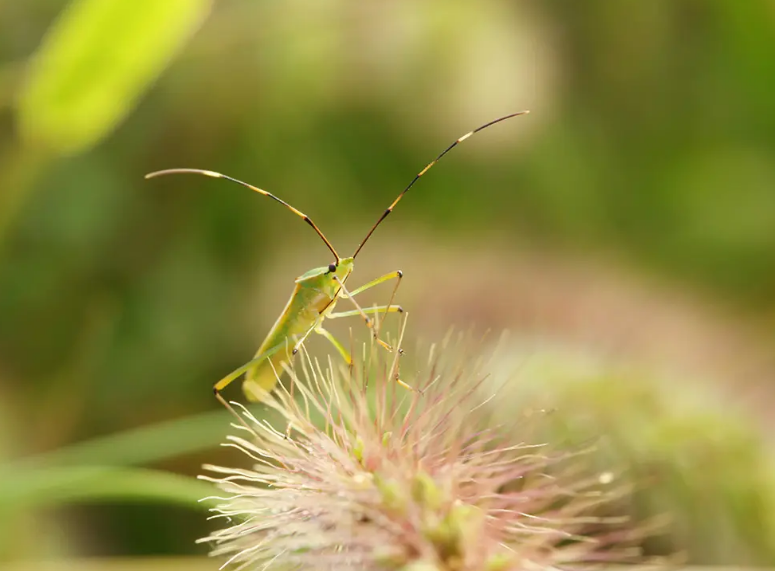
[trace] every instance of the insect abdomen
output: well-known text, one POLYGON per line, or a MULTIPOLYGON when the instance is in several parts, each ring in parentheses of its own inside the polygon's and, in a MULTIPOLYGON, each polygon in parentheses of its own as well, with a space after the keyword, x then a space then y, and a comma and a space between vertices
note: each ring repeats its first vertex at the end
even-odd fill
POLYGON ((255 358, 273 349, 277 349, 276 353, 270 357, 261 361, 246 373, 243 385, 243 390, 248 400, 255 402, 262 401, 261 396, 264 391, 269 392, 274 388, 283 372, 283 364, 288 361, 288 357, 292 351, 298 338, 315 325, 319 315, 317 308, 316 298, 320 297, 319 293, 302 288, 297 284, 285 308, 256 353, 255 358))

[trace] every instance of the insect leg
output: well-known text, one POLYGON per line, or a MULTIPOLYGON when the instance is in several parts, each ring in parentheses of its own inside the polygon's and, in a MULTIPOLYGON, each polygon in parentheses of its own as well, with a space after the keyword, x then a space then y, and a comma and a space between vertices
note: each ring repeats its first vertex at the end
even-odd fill
POLYGON ((318 322, 307 330, 301 337, 294 345, 294 347, 292 351, 292 355, 296 355, 303 344, 309 336, 319 323, 319 319, 318 322))
POLYGON ((354 363, 352 357, 348 351, 344 347, 331 333, 321 327, 316 327, 315 332, 323 336, 330 341, 339 352, 350 367, 352 367, 354 363))
POLYGON ((286 344, 280 344, 256 357, 230 373, 215 384, 213 389, 216 399, 249 431, 253 433, 254 429, 248 425, 244 418, 238 413, 234 409, 229 402, 225 400, 221 394, 221 391, 232 382, 238 378, 252 367, 256 365, 263 360, 271 356, 280 350, 286 344))
MULTIPOLYGON (((401 313, 404 311, 402 307, 397 305, 390 306, 378 306, 366 308, 363 309, 363 313, 368 315, 382 312, 387 313, 392 313, 396 312, 401 313)), ((333 319, 357 316, 361 315, 358 310, 348 311, 328 314, 326 319, 333 319)))
POLYGON ((350 299, 359 315, 363 318, 368 328, 372 331, 372 335, 375 341, 389 351, 393 351, 392 347, 378 337, 378 333, 375 329, 372 321, 350 293, 349 293, 344 284, 336 275, 334 278, 339 284, 341 288, 339 295, 344 298, 350 299), (341 295, 343 291, 345 295, 341 295))
MULTIPOLYGON (((372 330, 375 341, 390 352, 393 352, 393 348, 378 337, 378 331, 374 329, 372 321, 367 315, 367 311, 360 307, 354 298, 355 293, 350 293, 339 279, 335 277, 341 288, 340 296, 347 298, 355 305, 356 309, 354 312, 345 312, 338 314, 333 314, 339 317, 347 315, 361 315, 365 321, 367 326, 372 330)), ((402 272, 396 271, 374 280, 353 291, 359 293, 377 285, 392 278, 398 278, 397 284, 391 296, 391 303, 398 285, 402 277, 402 272)), ((400 379, 398 372, 395 377, 395 381, 401 386, 410 390, 415 391, 415 389, 400 379)), ((393 309, 390 304, 381 308, 373 308, 373 311, 368 311, 368 313, 376 313, 380 310, 384 309, 385 313, 389 312, 393 309)), ((404 352, 399 346, 397 359, 404 352)), ((399 313, 404 311, 398 306, 394 306, 399 313)))
MULTIPOLYGON (((351 296, 355 296, 364 291, 391 279, 396 279, 396 283, 391 294, 385 313, 389 312, 394 300, 397 290, 400 285, 403 275, 402 270, 396 270, 373 280, 362 286, 354 290, 350 294, 351 296)), ((380 330, 381 323, 378 323, 375 333, 378 339, 380 330)), ((399 312, 404 311, 399 308, 399 312)))
MULTIPOLYGON (((334 336, 329 332, 321 327, 316 327, 315 332, 327 338, 341 354, 349 366, 352 367, 354 362, 350 354, 334 336)), ((400 379, 399 373, 396 373, 394 379, 399 385, 408 390, 415 391, 415 389, 400 379)), ((344 312, 347 313, 352 313, 353 316, 358 314, 357 309, 353 312, 344 312)), ((369 310, 364 310, 365 312, 369 312, 369 310)), ((382 308, 373 308, 376 309, 384 309, 382 308)))
POLYGON ((221 395, 221 391, 249 370, 257 365, 262 361, 273 355, 285 346, 285 343, 281 343, 255 357, 240 367, 236 368, 230 373, 224 377, 213 386, 213 390, 216 398, 228 408, 232 408, 226 402, 221 395))
POLYGON ((395 290, 398 286, 403 276, 403 274, 400 270, 396 270, 375 279, 357 288, 350 293, 351 296, 355 296, 362 292, 391 279, 397 279, 398 281, 395 290))

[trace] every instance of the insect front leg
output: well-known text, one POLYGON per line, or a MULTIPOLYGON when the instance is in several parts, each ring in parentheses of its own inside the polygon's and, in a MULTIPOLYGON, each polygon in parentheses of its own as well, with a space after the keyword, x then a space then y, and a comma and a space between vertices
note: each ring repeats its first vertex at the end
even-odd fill
MULTIPOLYGON (((382 312, 403 312, 403 309, 398 306, 391 306, 393 298, 402 277, 402 272, 396 271, 380 277, 358 288, 352 292, 348 292, 345 285, 337 278, 335 278, 339 283, 341 287, 340 296, 350 300, 356 308, 356 311, 339 313, 327 316, 335 318, 358 315, 362 316, 368 327, 372 330, 375 341, 390 352, 393 352, 393 348, 378 337, 378 330, 374 329, 371 319, 368 317, 368 313, 375 314, 382 312), (391 303, 386 306, 371 308, 364 310, 357 302, 354 298, 354 296, 383 282, 395 278, 398 280, 391 297, 391 303)), ((410 390, 415 391, 415 389, 400 379, 399 373, 396 373, 395 380, 400 386, 410 390)), ((399 346, 397 359, 403 354, 403 350, 399 346)))
MULTIPOLYGON (((316 327, 315 332, 327 338, 339 352, 347 363, 349 367, 353 368, 354 362, 351 355, 337 339, 329 332, 321 327, 316 327)), ((402 381, 399 374, 397 371, 394 378, 396 383, 408 390, 417 391, 413 387, 402 381)), ((344 312, 340 314, 333 314, 339 317, 359 315, 359 312, 356 310, 351 312, 344 312)), ((363 311, 367 313, 375 313, 378 311, 383 310, 388 306, 381 306, 383 307, 370 308, 363 311)), ((396 305, 392 308, 388 308, 392 311, 396 311, 396 305)))
MULTIPOLYGON (((373 280, 362 286, 353 290, 349 295, 353 297, 356 296, 360 293, 391 279, 396 279, 396 283, 389 299, 385 313, 389 312, 394 300, 397 290, 400 285, 403 275, 402 271, 396 270, 373 280)), ((398 312, 404 311, 399 307, 398 312)))
POLYGON ((381 311, 366 311, 358 304, 354 297, 363 292, 391 279, 396 279, 396 284, 391 294, 388 305, 380 309, 387 313, 396 311, 403 312, 403 309, 399 306, 393 306, 393 302, 398 288, 402 280, 403 274, 399 269, 377 278, 350 292, 348 292, 344 285, 340 282, 342 289, 340 296, 351 300, 356 309, 354 312, 345 312, 334 314, 327 316, 331 318, 344 317, 352 315, 361 315, 367 326, 372 330, 375 341, 386 349, 392 352, 393 348, 379 337, 381 323, 375 327, 367 314, 372 313, 378 313, 381 311))
POLYGON ((391 296, 391 302, 388 306, 392 305, 392 301, 396 291, 400 284, 403 274, 401 270, 396 270, 375 279, 361 286, 350 292, 350 296, 356 296, 360 293, 391 279, 397 279, 396 285, 391 296))

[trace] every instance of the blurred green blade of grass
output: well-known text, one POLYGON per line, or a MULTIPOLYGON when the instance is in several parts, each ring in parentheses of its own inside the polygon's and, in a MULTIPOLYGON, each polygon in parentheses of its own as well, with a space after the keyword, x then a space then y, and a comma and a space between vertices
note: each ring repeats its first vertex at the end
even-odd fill
POLYGON ((22 459, 5 465, 13 471, 54 466, 81 465, 100 465, 123 466, 146 464, 211 448, 223 441, 230 430, 229 421, 230 417, 226 411, 217 410, 129 430, 88 440, 45 453, 22 459))
MULTIPOLYGON (((78 559, 72 559, 53 562, 27 562, 11 563, 3 571, 135 571, 139 570, 148 571, 213 571, 220 562, 203 557, 172 557, 162 558, 140 557, 127 557, 106 559, 100 558, 78 559)), ((674 571, 744 571, 751 570, 766 571, 766 569, 740 566, 709 566, 705 567, 695 566, 673 566, 674 571)), ((617 571, 655 571, 658 566, 632 565, 630 566, 611 566, 610 569, 617 571)), ((274 565, 272 570, 283 571, 290 568, 274 565)))
POLYGON ((22 470, 0 478, 0 505, 3 509, 24 507, 25 508, 58 505, 72 503, 111 500, 155 501, 207 508, 207 503, 198 501, 205 497, 213 495, 214 488, 210 485, 195 479, 162 471, 136 468, 91 466, 65 466, 22 470))
POLYGON ((12 562, 3 567, 4 571, 139 571, 213 571, 221 563, 205 557, 188 557, 135 557, 113 558, 74 558, 55 561, 34 561, 12 562))
POLYGON ((111 131, 130 112, 138 98, 160 74, 204 20, 210 9, 210 0, 136 0, 132 3, 121 0, 72 0, 49 30, 31 61, 28 78, 18 100, 18 114, 20 134, 25 142, 61 153, 74 153, 93 145, 111 131))

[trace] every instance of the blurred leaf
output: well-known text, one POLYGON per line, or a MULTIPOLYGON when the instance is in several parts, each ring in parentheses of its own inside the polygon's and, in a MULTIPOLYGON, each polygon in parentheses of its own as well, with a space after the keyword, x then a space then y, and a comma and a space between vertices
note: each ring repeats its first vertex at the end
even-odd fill
POLYGON ((73 0, 50 29, 32 60, 27 83, 18 102, 19 125, 21 134, 26 141, 64 153, 78 152, 94 144, 109 132, 126 116, 141 94, 160 73, 203 21, 209 10, 210 0, 138 0, 134 2, 119 0, 73 0))
POLYGON ((49 506, 76 502, 114 500, 150 500, 177 503, 191 507, 200 506, 207 507, 198 500, 213 494, 213 487, 192 478, 166 472, 147 469, 94 466, 72 466, 22 470, 0 478, 0 504, 3 508, 23 506, 28 508, 34 506, 49 506))
MULTIPOLYGON (((215 567, 213 559, 204 557, 140 557, 104 558, 91 557, 87 558, 76 558, 46 561, 44 569, 48 571, 213 571, 215 567)), ((7 563, 4 567, 4 571, 40 571, 42 567, 41 562, 37 560, 31 561, 20 561, 7 563)))
POLYGON ((11 464, 11 470, 54 466, 99 464, 103 465, 124 466, 150 463, 215 447, 224 440, 230 429, 228 422, 230 417, 226 411, 219 410, 126 431, 77 443, 48 453, 37 455, 11 464))

